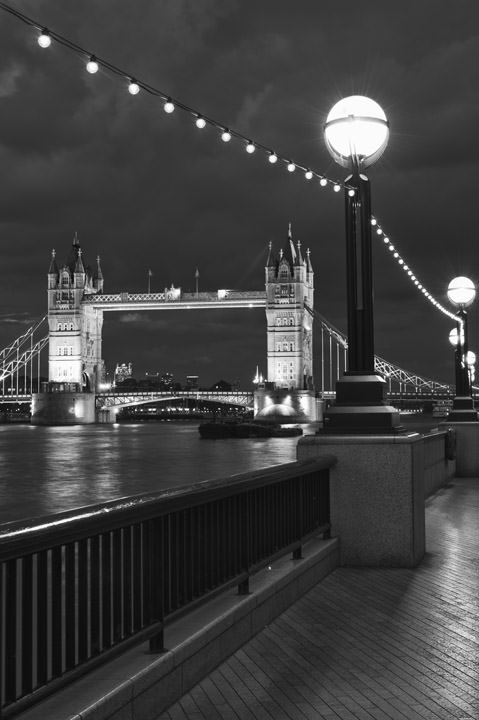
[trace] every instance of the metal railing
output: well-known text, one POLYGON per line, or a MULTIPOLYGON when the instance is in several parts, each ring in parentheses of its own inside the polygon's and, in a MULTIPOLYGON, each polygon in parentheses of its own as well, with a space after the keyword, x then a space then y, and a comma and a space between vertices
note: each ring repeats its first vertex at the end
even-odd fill
POLYGON ((314 533, 329 534, 329 469, 336 461, 333 456, 289 464, 149 495, 135 496, 25 522, 10 523, 0 526, 0 659, 1 717, 9 717, 134 643, 148 639, 152 652, 162 652, 164 624, 228 587, 237 585, 240 593, 248 592, 249 576, 288 551, 299 559, 303 540, 314 533))

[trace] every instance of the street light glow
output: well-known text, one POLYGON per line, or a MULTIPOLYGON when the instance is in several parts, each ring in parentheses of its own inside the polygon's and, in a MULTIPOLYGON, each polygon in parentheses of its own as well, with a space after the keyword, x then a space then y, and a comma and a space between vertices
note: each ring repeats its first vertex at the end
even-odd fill
POLYGON ((334 160, 339 164, 348 168, 355 164, 365 167, 375 162, 382 154, 387 144, 389 136, 389 125, 385 114, 381 107, 372 99, 362 96, 350 96, 341 100, 333 106, 327 117, 324 132, 326 145, 334 160))
POLYGON ((476 289, 474 283, 467 277, 460 276, 452 279, 448 286, 447 295, 450 302, 454 305, 460 307, 467 307, 472 304, 476 294, 476 289))

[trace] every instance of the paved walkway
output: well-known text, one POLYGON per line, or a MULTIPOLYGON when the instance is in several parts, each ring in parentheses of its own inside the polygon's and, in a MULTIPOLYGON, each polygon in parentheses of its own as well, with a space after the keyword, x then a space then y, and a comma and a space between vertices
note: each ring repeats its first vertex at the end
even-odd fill
POLYGON ((161 716, 158 720, 322 720, 479 720, 479 481, 475 479, 457 479, 427 501, 427 555, 418 569, 337 569, 161 716))

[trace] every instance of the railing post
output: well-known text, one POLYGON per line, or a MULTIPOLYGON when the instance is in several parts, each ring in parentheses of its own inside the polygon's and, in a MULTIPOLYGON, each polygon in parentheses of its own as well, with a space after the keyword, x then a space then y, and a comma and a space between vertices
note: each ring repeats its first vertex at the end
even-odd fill
MULTIPOLYGON (((297 533, 298 539, 301 539, 303 534, 303 499, 304 475, 301 475, 294 486, 297 488, 297 533)), ((292 560, 298 560, 302 559, 302 543, 292 552, 292 560)))
POLYGON ((249 571, 251 559, 250 552, 251 515, 251 510, 250 493, 246 492, 241 496, 239 504, 243 506, 241 514, 243 521, 240 525, 240 530, 241 534, 240 541, 240 549, 242 560, 242 566, 244 570, 248 574, 247 578, 241 581, 238 585, 238 595, 247 595, 250 593, 249 580, 249 571))

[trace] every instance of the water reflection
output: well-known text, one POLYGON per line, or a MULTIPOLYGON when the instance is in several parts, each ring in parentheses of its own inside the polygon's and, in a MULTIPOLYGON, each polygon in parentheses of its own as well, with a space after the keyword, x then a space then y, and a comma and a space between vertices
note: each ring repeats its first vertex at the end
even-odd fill
POLYGON ((250 470, 295 460, 297 438, 236 439, 230 440, 201 440, 196 424, 184 423, 153 423, 137 425, 96 425, 65 427, 52 427, 9 425, 0 425, 0 522, 56 512, 142 492, 148 492, 210 479, 215 479, 250 470))

